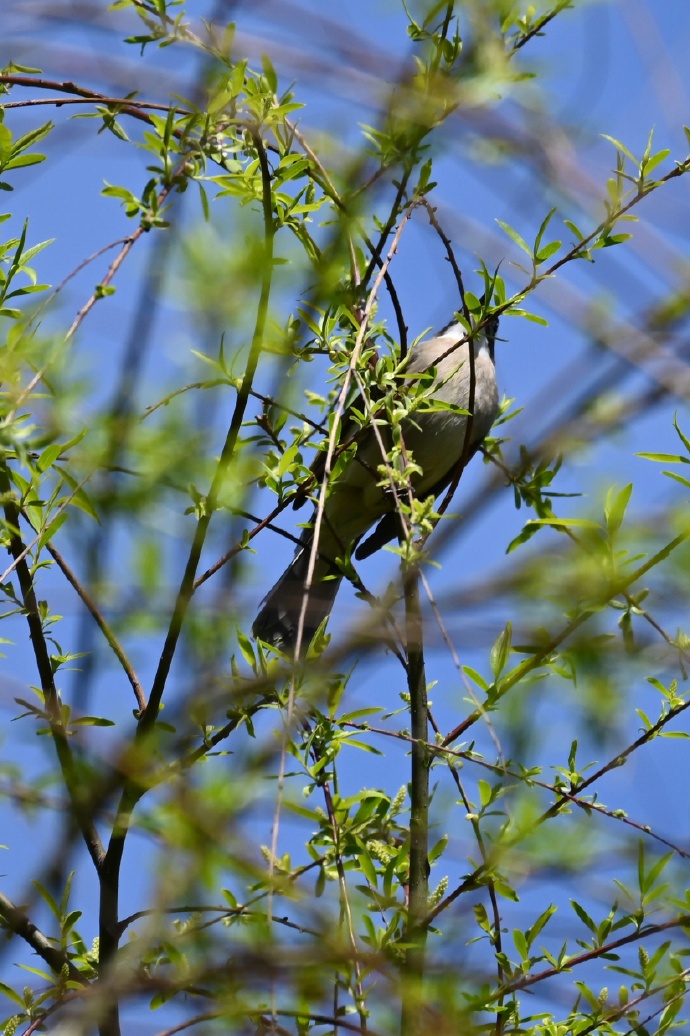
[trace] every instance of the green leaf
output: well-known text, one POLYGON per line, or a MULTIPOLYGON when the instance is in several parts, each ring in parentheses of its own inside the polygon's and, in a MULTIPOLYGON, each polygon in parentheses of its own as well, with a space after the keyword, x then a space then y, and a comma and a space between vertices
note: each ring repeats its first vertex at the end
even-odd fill
POLYGON ((204 188, 201 182, 197 180, 198 189, 199 188, 202 211, 206 224, 210 222, 210 210, 207 192, 204 188))
POLYGON ((645 892, 652 888, 663 871, 675 854, 671 852, 660 858, 657 862, 647 873, 641 887, 645 892))
POLYGON ((646 452, 634 454, 638 457, 662 463, 690 463, 690 459, 684 456, 662 453, 647 453, 646 452))
POLYGON ((532 259, 532 251, 518 232, 507 223, 497 219, 496 221, 504 231, 511 239, 516 244, 532 259))
POLYGON ((48 246, 54 242, 55 238, 50 238, 36 244, 27 249, 22 251, 21 256, 21 266, 22 268, 38 254, 48 246))
POLYGON ((24 1009, 26 1005, 24 999, 9 986, 2 982, 0 982, 0 992, 4 994, 8 998, 24 1009))
POLYGON ((44 472, 51 468, 62 452, 62 446, 59 444, 52 444, 44 449, 38 458, 37 465, 39 471, 44 472))
POLYGON ((539 530, 539 525, 533 522, 528 522, 523 529, 508 545, 506 549, 506 554, 512 553, 519 546, 529 541, 539 530))
POLYGON ((504 881, 494 879, 494 888, 496 893, 513 902, 519 902, 519 897, 513 888, 504 881))
POLYGON ((17 153, 24 150, 43 139, 51 132, 55 124, 50 121, 37 128, 28 132, 17 139, 14 145, 14 152, 17 153))
POLYGON ((467 665, 463 665, 462 668, 464 674, 478 686, 481 690, 485 692, 488 690, 489 686, 488 682, 473 668, 467 665))
POLYGON ((44 970, 23 964, 17 964, 18 967, 25 971, 38 976, 42 979, 50 984, 54 981, 54 976, 44 970))
POLYGON ((429 862, 433 863, 440 858, 445 850, 449 840, 448 835, 443 835, 429 851, 428 856, 429 862))
POLYGON ((662 149, 661 151, 646 159, 641 164, 641 172, 646 177, 662 162, 670 155, 670 149, 662 149))
POLYGON ((257 661, 253 645, 250 639, 241 631, 237 629, 238 644, 245 660, 256 673, 257 670, 257 661))
POLYGON ((67 510, 62 510, 51 520, 41 532, 38 542, 38 546, 39 550, 44 547, 63 525, 67 518, 67 510))
POLYGON ((492 789, 490 784, 485 779, 478 779, 478 788, 480 795, 480 803, 482 807, 486 807, 491 802, 492 796, 492 789))
POLYGON ((576 914, 591 932, 596 933, 597 927, 594 922, 581 905, 571 898, 570 902, 576 914))
POLYGON ((674 472, 668 471, 663 471, 662 474, 678 482, 684 486, 690 488, 690 480, 685 478, 674 472))
POLYGON ((595 529, 601 529, 600 524, 591 520, 570 518, 563 518, 552 517, 548 518, 540 518, 530 519, 528 525, 560 527, 558 526, 575 527, 581 527, 595 529))
POLYGON ((9 128, 0 122, 0 169, 5 159, 11 155, 13 136, 9 128))
POLYGON ((690 454, 690 440, 685 436, 680 427, 677 420, 677 413, 674 417, 674 427, 682 442, 689 454, 690 454))
POLYGON ((67 484, 73 491, 72 495, 68 498, 59 501, 60 504, 67 503, 78 508, 83 511, 98 522, 100 522, 98 515, 87 493, 72 475, 62 467, 61 472, 62 477, 67 484))
POLYGON ((360 852, 357 856, 358 866, 372 887, 376 888, 378 883, 376 869, 371 856, 368 852, 360 852))
POLYGON ((660 1036, 671 1028, 674 1021, 684 1004, 683 998, 679 997, 667 1005, 660 1016, 657 1034, 660 1036))
POLYGON ((632 238, 632 234, 610 234, 605 231, 597 241, 597 246, 604 247, 610 247, 624 243, 632 238))
POLYGON ((104 727, 115 726, 115 722, 102 717, 88 716, 83 716, 69 722, 71 726, 89 726, 104 727))
POLYGON ((239 904, 237 898, 233 892, 227 888, 223 888, 221 892, 223 899, 227 902, 229 906, 232 910, 236 910, 239 904))
POLYGON ((510 654, 512 641, 512 624, 508 622, 505 628, 496 640, 492 648, 490 658, 490 664, 494 677, 498 678, 506 665, 510 654))
POLYGON ((538 324, 541 326, 548 326, 548 321, 544 318, 521 308, 511 307, 506 311, 508 315, 517 316, 538 324))
POLYGON ((8 170, 16 168, 31 166, 45 161, 46 156, 40 153, 27 153, 16 157, 4 164, 3 169, 8 170))
POLYGON ((610 142, 621 152, 628 157, 631 161, 637 165, 637 161, 632 153, 617 139, 607 134, 601 134, 602 137, 610 142))
POLYGON ((513 940, 521 960, 526 961, 529 956, 529 951, 526 938, 523 932, 517 929, 513 930, 513 940))
POLYGON ((638 716, 641 720, 647 730, 651 729, 653 725, 652 721, 642 709, 636 707, 635 711, 638 716))
POLYGON ((31 883, 41 896, 55 917, 59 920, 61 916, 61 912, 56 901, 50 892, 36 880, 31 883))
POLYGON ((542 930, 557 910, 557 905, 551 904, 543 912, 526 932, 528 944, 530 948, 537 936, 542 930))
POLYGON ((73 910, 66 916, 62 926, 62 932, 63 938, 68 934, 82 915, 82 911, 78 910, 73 910))
POLYGON ((565 226, 574 234, 578 241, 584 240, 585 235, 582 233, 575 223, 569 220, 564 220, 565 226))
POLYGON ((474 905, 473 909, 477 923, 481 929, 490 934, 492 930, 492 925, 489 919, 486 909, 480 902, 479 904, 474 905))
POLYGON ((633 487, 631 482, 617 493, 615 493, 615 487, 611 488, 607 495, 605 507, 605 514, 609 535, 613 536, 620 528, 623 522, 626 510, 629 502, 633 487))
POLYGON ((541 246, 542 239, 548 225, 556 211, 556 207, 552 208, 544 219, 541 224, 535 240, 534 251, 535 256, 539 253, 541 246))
POLYGON ((266 54, 262 54, 261 59, 263 73, 272 94, 277 93, 278 82, 277 75, 273 66, 270 60, 266 54))
POLYGON ((535 257, 539 265, 544 262, 557 252, 561 248, 562 242, 557 240, 545 246, 535 257))

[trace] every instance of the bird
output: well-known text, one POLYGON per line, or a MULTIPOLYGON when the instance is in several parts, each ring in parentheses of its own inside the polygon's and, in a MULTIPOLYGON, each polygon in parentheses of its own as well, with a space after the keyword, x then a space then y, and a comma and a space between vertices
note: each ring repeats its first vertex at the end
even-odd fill
MULTIPOLYGON (((327 487, 318 542, 318 552, 305 606, 305 587, 314 537, 314 519, 303 531, 293 559, 265 597, 251 629, 254 637, 286 654, 294 653, 303 606, 302 652, 308 646, 320 625, 330 614, 343 574, 335 560, 353 554, 360 561, 396 537, 401 529, 395 493, 381 483, 382 445, 370 426, 355 435, 356 450, 327 487), (377 527, 364 543, 359 542, 377 521, 377 527)), ((452 482, 463 455, 468 462, 482 444, 491 429, 499 408, 494 355, 494 346, 498 330, 498 317, 491 313, 472 333, 456 318, 433 337, 422 340, 411 348, 404 372, 418 382, 421 374, 434 372, 427 404, 402 419, 402 433, 405 449, 414 462, 411 487, 419 500, 437 496, 452 482), (469 449, 464 448, 469 415, 457 411, 470 409, 472 370, 470 347, 474 354, 474 400, 469 449), (435 402, 452 406, 434 408, 435 402)))

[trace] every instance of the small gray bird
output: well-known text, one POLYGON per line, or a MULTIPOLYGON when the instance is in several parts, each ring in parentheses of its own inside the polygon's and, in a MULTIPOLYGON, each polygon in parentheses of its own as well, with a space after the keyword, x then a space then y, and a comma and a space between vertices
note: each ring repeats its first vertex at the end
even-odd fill
MULTIPOLYGON (((322 621, 329 615, 343 575, 334 560, 352 551, 375 522, 380 522, 374 532, 355 552, 356 559, 366 557, 398 535, 399 526, 394 495, 381 485, 377 468, 382 464, 381 447, 370 427, 363 431, 355 455, 328 489, 318 543, 318 553, 306 607, 301 645, 306 648, 322 621)), ((418 409, 401 424, 405 448, 423 472, 412 477, 412 486, 418 499, 437 495, 450 484, 463 453, 468 417, 451 409, 418 409)), ((435 368, 435 379, 428 399, 449 403, 461 409, 469 410, 471 369, 467 330, 459 323, 452 322, 437 335, 418 343, 411 351, 406 373, 419 374, 435 368)), ((313 528, 306 528, 292 561, 267 595, 253 625, 253 635, 287 653, 294 649, 305 593, 305 585, 313 537, 313 528)), ((482 331, 473 336, 475 387, 469 458, 475 454, 490 430, 499 409, 494 360, 494 344, 498 329, 498 317, 490 317, 482 331)))

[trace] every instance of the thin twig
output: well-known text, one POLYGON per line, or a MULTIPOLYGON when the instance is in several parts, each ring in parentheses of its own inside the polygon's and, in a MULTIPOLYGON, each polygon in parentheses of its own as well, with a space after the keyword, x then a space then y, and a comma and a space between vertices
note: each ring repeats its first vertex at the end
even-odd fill
MULTIPOLYGON (((577 629, 589 619, 599 605, 624 592, 638 580, 667 557, 690 537, 690 528, 676 537, 648 559, 633 572, 625 577, 617 580, 610 586, 605 594, 598 595, 590 607, 586 608, 570 622, 543 647, 530 658, 519 664, 513 671, 500 681, 496 701, 503 697, 513 686, 521 681, 526 674, 543 664, 553 651, 577 629)), ((443 744, 447 746, 459 737, 482 716, 479 710, 475 711, 445 736, 443 744)))
MULTIPOLYGON (((649 825, 637 822, 618 810, 612 809, 580 795, 585 786, 585 781, 568 790, 562 786, 540 780, 534 776, 511 770, 509 766, 490 762, 478 756, 474 752, 445 747, 436 742, 428 742, 423 746, 427 752, 451 762, 456 759, 473 764, 498 776, 541 788, 556 796, 557 800, 550 808, 532 823, 538 826, 569 802, 588 813, 595 812, 628 826, 662 844, 684 859, 690 859, 690 849, 686 849, 653 831, 649 825)), ((414 744, 412 736, 402 731, 393 731, 363 723, 342 720, 342 726, 414 744)), ((603 767, 597 778, 619 765, 620 756, 617 756, 603 767)), ((664 719, 674 719, 686 706, 679 708, 664 719)), ((633 749, 641 747, 637 742, 633 749)), ((479 875, 475 872, 473 879, 479 875)))
POLYGON ((461 662, 441 614, 440 609, 424 572, 420 571, 420 576, 428 600, 442 636, 458 674, 463 681, 465 688, 478 710, 482 712, 482 717, 497 751, 498 758, 503 762, 504 758, 501 744, 489 715, 476 695, 462 668, 461 662))
MULTIPOLYGON (((11 74, 1 74, 0 83, 34 89, 54 90, 63 93, 76 95, 82 99, 81 103, 95 103, 119 107, 123 112, 152 125, 153 120, 141 109, 146 107, 163 111, 170 111, 170 105, 149 104, 128 99, 120 99, 110 98, 106 95, 81 87, 70 81, 63 81, 47 80, 39 77, 11 74)), ((27 102, 6 102, 0 103, 0 107, 17 107, 27 102)), ((67 99, 51 101, 46 103, 70 103, 67 99)), ((183 110, 184 115, 190 113, 183 110)))
POLYGON ((146 698, 141 684, 131 663, 113 631, 100 610, 86 589, 77 578, 60 553, 49 541, 46 546, 50 554, 93 618, 121 665, 133 689, 137 702, 140 711, 146 708, 146 698))
POLYGON ((324 464, 324 472, 314 522, 314 530, 304 591, 297 630, 295 657, 299 657, 301 646, 308 603, 308 596, 313 579, 318 551, 318 546, 325 505, 326 490, 336 448, 337 437, 351 382, 355 376, 358 361, 365 341, 370 315, 385 273, 396 251, 402 233, 411 213, 408 209, 401 221, 385 261, 378 274, 368 295, 364 309, 363 316, 350 359, 347 372, 340 391, 335 411, 324 464))

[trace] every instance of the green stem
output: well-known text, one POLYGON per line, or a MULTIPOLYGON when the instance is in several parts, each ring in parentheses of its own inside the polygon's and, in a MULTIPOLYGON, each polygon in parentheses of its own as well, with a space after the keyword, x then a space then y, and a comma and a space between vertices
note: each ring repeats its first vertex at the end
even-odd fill
POLYGON ((411 733, 415 740, 412 746, 410 794, 411 802, 410 841, 409 898, 405 942, 407 947, 403 971, 401 1026, 401 1036, 411 1036, 421 1031, 421 1015, 427 928, 424 922, 428 909, 428 874, 429 756, 424 743, 428 740, 428 710, 423 643, 423 635, 418 574, 416 567, 410 567, 405 574, 405 593, 408 689, 410 696, 411 733))
MULTIPOLYGON (((167 680, 195 587, 195 578, 212 516, 217 507, 224 480, 234 459, 262 348, 272 285, 274 240, 275 232, 271 186, 271 174, 265 149, 257 127, 252 133, 262 172, 264 228, 264 251, 261 288, 253 337, 245 370, 218 465, 208 493, 204 512, 199 518, 176 600, 147 705, 141 713, 136 733, 131 770, 132 774, 125 782, 101 874, 100 903, 100 950, 99 969, 102 975, 115 960, 119 939, 119 878, 125 843, 134 809, 148 787, 148 783, 137 778, 144 766, 148 755, 146 743, 155 726, 167 680)), ((119 1027, 115 1015, 100 1028, 101 1036, 119 1036, 119 1027)))
POLYGON ((90 792, 84 788, 83 774, 80 781, 77 762, 69 744, 63 720, 61 703, 54 677, 50 653, 44 630, 27 551, 20 534, 20 510, 10 478, 7 464, 4 460, 0 469, 0 494, 3 499, 3 509, 9 537, 9 551, 15 561, 22 602, 52 736, 66 789, 71 805, 71 819, 78 826, 97 872, 101 869, 104 857, 104 850, 92 817, 90 792))

